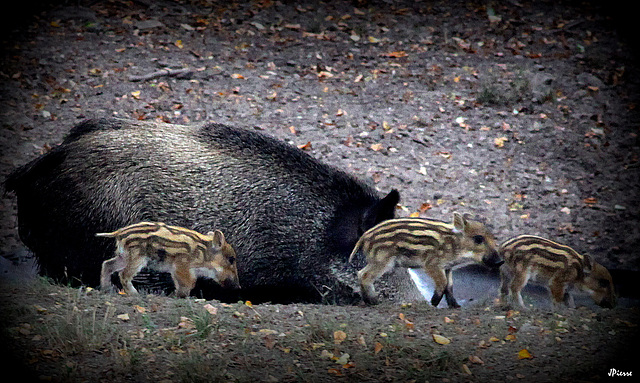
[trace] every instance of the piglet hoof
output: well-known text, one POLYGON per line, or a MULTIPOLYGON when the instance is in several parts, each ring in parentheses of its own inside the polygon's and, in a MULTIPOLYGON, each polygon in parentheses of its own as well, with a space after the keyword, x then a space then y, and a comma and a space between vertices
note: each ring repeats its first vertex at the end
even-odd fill
POLYGON ((442 299, 443 295, 436 292, 434 292, 430 302, 433 307, 437 307, 442 299))

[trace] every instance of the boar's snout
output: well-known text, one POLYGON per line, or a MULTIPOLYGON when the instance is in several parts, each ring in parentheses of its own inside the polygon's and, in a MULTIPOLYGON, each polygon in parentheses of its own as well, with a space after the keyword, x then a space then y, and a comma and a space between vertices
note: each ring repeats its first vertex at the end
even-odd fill
POLYGON ((235 278, 231 278, 229 279, 225 279, 221 284, 223 288, 231 290, 237 290, 241 289, 241 287, 238 281, 239 280, 233 279, 235 278))

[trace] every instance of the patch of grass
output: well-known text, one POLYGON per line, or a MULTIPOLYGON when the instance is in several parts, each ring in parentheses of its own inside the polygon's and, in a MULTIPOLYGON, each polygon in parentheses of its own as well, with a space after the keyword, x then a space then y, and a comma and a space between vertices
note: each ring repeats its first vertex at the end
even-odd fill
POLYGON ((47 320, 42 322, 42 331, 51 345, 56 348, 61 349, 69 353, 77 353, 96 349, 102 346, 121 342, 124 337, 121 329, 117 326, 111 324, 109 320, 114 314, 114 307, 106 304, 105 307, 95 307, 92 309, 81 309, 76 306, 66 312, 59 314, 52 314, 48 316, 47 320))
MULTIPOLYGON (((48 367, 44 374, 70 381, 83 379, 89 371, 80 364, 68 364, 79 359, 85 363, 99 360, 110 379, 120 380, 143 379, 151 374, 161 380, 167 378, 177 382, 225 382, 276 379, 287 381, 324 381, 336 378, 331 371, 335 371, 348 381, 375 381, 380 378, 421 381, 445 375, 454 364, 452 355, 433 345, 431 339, 398 319, 398 307, 391 305, 377 308, 375 314, 368 309, 349 307, 313 305, 292 310, 288 307, 248 306, 243 303, 222 306, 212 302, 218 309, 217 315, 204 309, 205 301, 149 296, 129 297, 45 284, 39 287, 37 305, 15 305, 11 312, 13 336, 19 336, 17 324, 30 322, 32 334, 41 334, 47 350, 53 350, 63 362, 48 367), (343 331, 347 338, 336 342, 336 331, 343 331), (336 361, 348 353, 347 366, 336 361), (129 313, 129 320, 116 317, 121 313, 129 313), (376 351, 376 342, 382 343, 382 349, 376 351), (146 307, 147 311, 135 310, 137 306, 146 307)), ((420 311, 409 314, 414 320, 420 311)))
POLYGON ((204 352, 189 352, 187 355, 175 356, 171 363, 175 367, 176 377, 181 383, 197 383, 220 382, 228 382, 229 380, 227 376, 226 369, 227 364, 223 359, 204 352))
POLYGON ((219 329, 219 325, 215 317, 206 311, 201 311, 203 312, 193 314, 192 319, 195 325, 197 332, 197 336, 201 339, 207 339, 211 333, 219 329))
POLYGON ((306 324, 304 328, 305 339, 303 340, 309 343, 333 343, 334 337, 334 331, 338 330, 338 326, 337 322, 323 318, 320 318, 310 315, 305 317, 306 324))
POLYGON ((480 81, 480 88, 476 97, 476 101, 482 104, 496 106, 507 106, 509 107, 518 102, 531 99, 533 96, 531 83, 529 77, 532 75, 522 70, 517 70, 512 76, 503 78, 492 72, 488 73, 483 80, 480 81))

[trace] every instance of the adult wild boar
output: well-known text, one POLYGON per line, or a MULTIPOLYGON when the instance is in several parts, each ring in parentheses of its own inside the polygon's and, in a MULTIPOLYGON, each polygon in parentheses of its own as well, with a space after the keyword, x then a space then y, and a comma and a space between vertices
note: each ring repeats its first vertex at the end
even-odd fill
MULTIPOLYGON (((344 172, 321 163, 299 149, 257 132, 213 123, 188 126, 116 119, 97 119, 86 121, 73 128, 61 144, 11 174, 4 185, 8 191, 15 191, 17 196, 19 233, 22 240, 36 255, 43 273, 59 280, 98 285, 102 261, 113 256, 114 242, 94 235, 141 221, 163 222, 202 232, 220 229, 238 254, 238 274, 242 287, 241 298, 259 302, 318 302, 323 298, 340 303, 351 303, 357 296, 336 270, 344 270, 350 252, 361 234, 381 221, 392 218, 400 195, 395 189, 382 199, 374 189, 344 172)), ((202 285, 202 280, 199 285, 207 297, 219 297, 214 285, 202 285)))

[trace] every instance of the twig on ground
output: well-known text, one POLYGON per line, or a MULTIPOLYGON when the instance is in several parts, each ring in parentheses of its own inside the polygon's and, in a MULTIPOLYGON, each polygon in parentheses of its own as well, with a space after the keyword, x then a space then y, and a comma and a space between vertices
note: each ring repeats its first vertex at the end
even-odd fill
POLYGON ((160 77, 167 76, 182 78, 187 77, 193 73, 193 70, 189 68, 183 68, 179 69, 163 69, 150 73, 143 75, 129 75, 128 80, 133 82, 144 81, 160 77))

